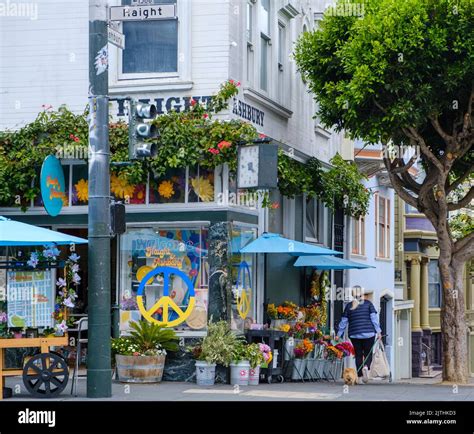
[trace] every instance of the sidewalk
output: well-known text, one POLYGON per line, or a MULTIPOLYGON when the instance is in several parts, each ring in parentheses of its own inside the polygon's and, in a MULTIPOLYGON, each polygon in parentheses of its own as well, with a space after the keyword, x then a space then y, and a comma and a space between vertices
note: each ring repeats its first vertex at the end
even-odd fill
MULTIPOLYGON (((322 401, 463 401, 474 401, 474 384, 455 388, 451 385, 429 384, 423 379, 423 384, 418 381, 391 383, 373 380, 369 384, 350 387, 345 387, 342 381, 336 383, 323 381, 317 382, 294 383, 290 382, 271 384, 262 383, 258 386, 234 387, 230 385, 217 384, 211 387, 198 387, 195 383, 173 382, 163 382, 159 384, 126 384, 113 381, 113 397, 100 399, 106 401, 126 401, 133 400, 156 401, 305 401, 309 400, 322 401)), ((28 400, 33 398, 26 391, 20 377, 7 378, 6 386, 13 388, 14 396, 7 401, 28 400)), ((57 400, 64 401, 78 401, 87 400, 86 395, 86 378, 81 378, 78 382, 78 397, 70 396, 70 384, 57 400)))

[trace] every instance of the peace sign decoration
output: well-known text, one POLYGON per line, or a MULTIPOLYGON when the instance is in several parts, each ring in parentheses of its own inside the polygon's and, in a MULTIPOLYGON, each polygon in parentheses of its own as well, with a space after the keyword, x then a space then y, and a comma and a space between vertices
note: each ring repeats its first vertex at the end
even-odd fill
POLYGON ((145 275, 140 282, 137 293, 137 302, 140 312, 148 321, 169 327, 173 327, 185 321, 190 315, 195 305, 195 293, 193 284, 187 275, 179 269, 171 267, 156 267, 145 275), (164 294, 151 308, 147 310, 143 302, 143 295, 146 283, 150 278, 154 278, 158 274, 163 274, 163 282, 164 294), (186 309, 183 311, 170 296, 170 289, 169 287, 171 283, 170 278, 171 274, 180 277, 185 283, 188 289, 189 295, 189 302, 186 309), (162 321, 153 318, 153 314, 160 308, 162 308, 162 321), (169 308, 176 313, 178 317, 169 322, 169 308))
POLYGON ((236 287, 238 288, 241 283, 242 288, 241 292, 239 296, 237 296, 237 310, 239 315, 242 319, 246 319, 249 313, 251 305, 251 276, 250 269, 246 261, 242 261, 239 266, 238 274, 237 276, 236 287), (247 278, 248 286, 245 285, 246 280, 245 278, 247 274, 247 278), (241 274, 242 276, 242 282, 241 279, 241 274))

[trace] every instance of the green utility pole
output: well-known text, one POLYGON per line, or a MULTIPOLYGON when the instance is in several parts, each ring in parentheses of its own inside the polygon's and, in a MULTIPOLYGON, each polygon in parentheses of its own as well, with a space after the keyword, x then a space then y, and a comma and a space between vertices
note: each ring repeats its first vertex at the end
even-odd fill
POLYGON ((110 155, 108 131, 108 69, 107 2, 103 0, 89 0, 89 133, 88 186, 89 194, 88 217, 88 274, 89 278, 88 293, 89 306, 88 315, 87 397, 92 398, 110 397, 112 393, 111 370, 111 350, 110 346, 111 328, 110 251, 110 178, 109 171, 110 155))

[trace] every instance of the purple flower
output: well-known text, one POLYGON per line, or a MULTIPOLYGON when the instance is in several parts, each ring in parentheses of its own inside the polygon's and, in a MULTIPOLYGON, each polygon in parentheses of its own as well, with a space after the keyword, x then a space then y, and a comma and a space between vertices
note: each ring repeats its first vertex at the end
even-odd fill
POLYGON ((66 298, 63 302, 64 305, 70 308, 73 308, 75 305, 71 299, 71 297, 67 297, 69 298, 66 298))
POLYGON ((65 279, 61 278, 59 278, 56 283, 56 285, 60 287, 60 288, 65 287, 66 287, 67 284, 65 279))
POLYGON ((81 279, 81 277, 76 273, 74 273, 72 279, 74 284, 78 285, 80 283, 81 279))
POLYGON ((79 266, 78 264, 74 264, 71 268, 71 269, 73 273, 77 273, 79 270, 79 266))
POLYGON ((31 253, 30 260, 27 261, 27 265, 33 268, 37 268, 35 267, 37 266, 39 261, 38 259, 38 255, 36 252, 32 252, 34 253, 31 253))
POLYGON ((8 322, 7 321, 7 316, 6 312, 0 312, 0 323, 8 322))

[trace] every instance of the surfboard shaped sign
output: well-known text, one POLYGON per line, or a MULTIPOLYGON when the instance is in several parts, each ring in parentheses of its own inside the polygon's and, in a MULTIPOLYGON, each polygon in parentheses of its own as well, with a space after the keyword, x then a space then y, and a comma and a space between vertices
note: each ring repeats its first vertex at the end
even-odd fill
POLYGON ((42 166, 40 178, 40 183, 41 195, 44 207, 47 213, 51 216, 57 216, 60 212, 64 204, 67 204, 67 199, 65 187, 65 182, 63 168, 59 160, 55 156, 51 155, 46 157, 42 166))

